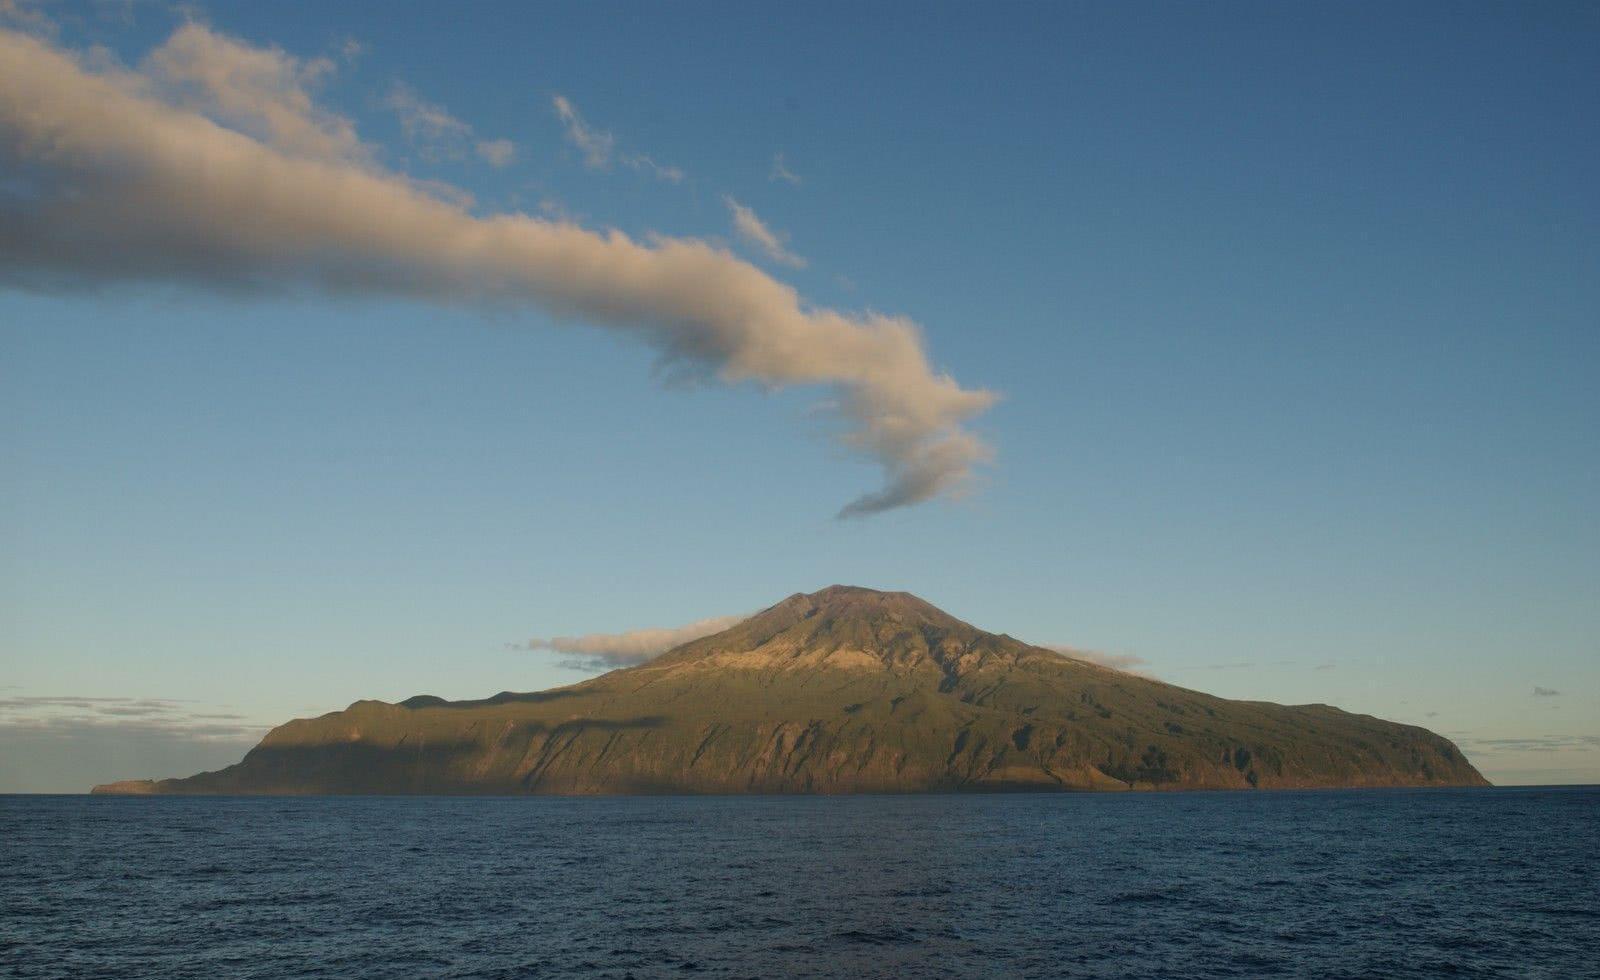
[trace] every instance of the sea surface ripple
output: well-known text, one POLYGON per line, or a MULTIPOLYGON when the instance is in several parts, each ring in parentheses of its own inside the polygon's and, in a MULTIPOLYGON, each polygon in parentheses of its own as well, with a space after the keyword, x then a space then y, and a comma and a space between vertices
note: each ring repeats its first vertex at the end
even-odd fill
POLYGON ((642 977, 696 973, 712 976, 1359 978, 1600 976, 1600 788, 1008 796, 613 798, 233 798, 0 797, 0 977, 642 977))

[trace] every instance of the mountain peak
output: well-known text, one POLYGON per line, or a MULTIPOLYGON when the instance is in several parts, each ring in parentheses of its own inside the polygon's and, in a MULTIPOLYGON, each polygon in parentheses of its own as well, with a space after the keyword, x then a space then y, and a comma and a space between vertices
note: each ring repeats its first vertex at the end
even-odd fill
POLYGON ((751 618, 747 623, 768 618, 783 621, 797 616, 802 619, 816 619, 820 623, 869 622, 892 626, 923 628, 930 627, 941 630, 960 629, 975 632, 972 627, 910 592, 878 590, 859 586, 835 584, 812 593, 797 593, 751 618))
POLYGON ((859 586, 835 584, 810 594, 796 594, 818 610, 825 613, 896 614, 931 614, 944 619, 955 619, 930 603, 908 592, 900 591, 883 591, 859 586))
MULTIPOLYGON (((833 585, 811 593, 797 593, 725 631, 680 646, 651 662, 647 667, 673 667, 690 664, 731 663, 747 666, 760 662, 779 668, 797 669, 824 666, 882 667, 942 659, 986 640, 1001 640, 978 630, 911 593, 882 591, 858 586, 833 585)), ((987 650, 995 644, 982 643, 987 650)))
POLYGON ((809 594, 805 594, 809 598, 819 601, 855 595, 892 596, 910 596, 910 593, 874 589, 861 586, 842 584, 834 584, 809 594))

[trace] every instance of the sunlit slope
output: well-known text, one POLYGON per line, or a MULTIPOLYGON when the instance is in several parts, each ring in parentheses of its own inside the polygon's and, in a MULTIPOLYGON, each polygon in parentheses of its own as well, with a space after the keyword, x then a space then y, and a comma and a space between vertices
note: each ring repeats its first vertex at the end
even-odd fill
POLYGON ((837 586, 811 595, 796 595, 724 632, 680 647, 649 663, 555 690, 459 703, 420 695, 399 704, 360 701, 345 711, 280 725, 236 766, 184 779, 117 783, 96 792, 317 794, 728 793, 1180 789, 1486 785, 1451 742, 1429 731, 1319 705, 1291 706, 1226 700, 1075 660, 970 626, 911 595, 837 586))

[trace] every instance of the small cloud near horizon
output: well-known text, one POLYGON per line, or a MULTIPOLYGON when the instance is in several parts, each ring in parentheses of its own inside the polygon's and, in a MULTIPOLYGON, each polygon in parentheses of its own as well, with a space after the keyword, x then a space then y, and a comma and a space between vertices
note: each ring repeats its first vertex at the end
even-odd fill
POLYGON ((258 739, 271 725, 249 721, 245 715, 212 709, 197 711, 187 706, 198 703, 182 699, 118 697, 73 695, 0 697, 0 732, 41 736, 77 737, 87 734, 157 736, 197 739, 258 739))
POLYGON ((1554 752, 1569 750, 1587 750, 1600 749, 1600 735, 1551 735, 1543 736, 1487 738, 1462 737, 1457 740, 1462 748, 1480 752, 1511 751, 1554 752))
POLYGON ((228 711, 190 709, 192 702, 162 698, 115 698, 67 695, 0 699, 0 793, 83 793, 96 784, 131 778, 167 778, 218 769, 239 761, 273 727, 228 711))

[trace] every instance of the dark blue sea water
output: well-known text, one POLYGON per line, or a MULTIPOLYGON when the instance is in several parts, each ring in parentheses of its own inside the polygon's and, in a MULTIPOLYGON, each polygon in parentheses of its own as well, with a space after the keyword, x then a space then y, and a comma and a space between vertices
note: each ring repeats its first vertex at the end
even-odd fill
POLYGON ((1600 788, 1225 794, 755 798, 475 799, 407 798, 243 799, 0 797, 0 975, 23 977, 262 977, 769 976, 1268 977, 1600 977, 1600 788))

